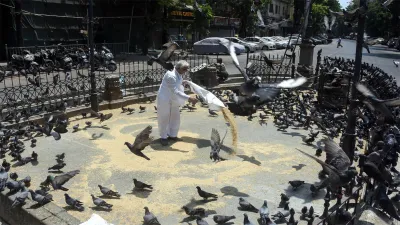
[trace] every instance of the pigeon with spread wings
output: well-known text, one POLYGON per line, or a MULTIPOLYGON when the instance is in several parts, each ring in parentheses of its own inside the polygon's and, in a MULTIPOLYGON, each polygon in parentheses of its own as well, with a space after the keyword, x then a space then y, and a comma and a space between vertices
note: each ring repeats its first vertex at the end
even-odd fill
POLYGON ((219 154, 225 138, 227 133, 227 130, 222 140, 221 139, 219 133, 216 129, 213 128, 211 134, 211 140, 210 138, 211 146, 210 159, 212 159, 215 161, 219 161, 222 159, 219 154))
POLYGON ((176 42, 172 42, 171 44, 170 42, 167 48, 167 49, 158 55, 157 58, 153 56, 149 56, 148 54, 149 59, 148 61, 148 65, 153 65, 153 62, 157 62, 159 64, 164 68, 168 70, 173 70, 173 64, 170 62, 168 62, 173 54, 174 52, 179 46, 176 42))
POLYGON ((138 156, 142 157, 148 160, 151 160, 146 155, 142 153, 142 150, 150 144, 154 139, 155 138, 150 136, 150 135, 152 131, 152 126, 149 125, 137 135, 135 140, 133 144, 128 143, 130 142, 125 142, 125 145, 129 148, 131 152, 138 156))

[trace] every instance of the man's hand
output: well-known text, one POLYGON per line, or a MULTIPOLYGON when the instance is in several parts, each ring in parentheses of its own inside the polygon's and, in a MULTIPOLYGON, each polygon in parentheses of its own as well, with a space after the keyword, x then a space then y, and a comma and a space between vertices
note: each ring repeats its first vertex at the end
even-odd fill
POLYGON ((189 97, 188 101, 193 104, 195 104, 199 101, 197 99, 193 97, 189 97))

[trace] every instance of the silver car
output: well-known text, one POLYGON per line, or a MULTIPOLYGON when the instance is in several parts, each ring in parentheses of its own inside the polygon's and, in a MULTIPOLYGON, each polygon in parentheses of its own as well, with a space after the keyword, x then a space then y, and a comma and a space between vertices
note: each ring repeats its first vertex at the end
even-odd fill
POLYGON ((247 52, 247 50, 250 52, 254 52, 260 49, 258 44, 247 42, 236 37, 224 37, 227 39, 235 43, 241 44, 241 45, 245 46, 247 52))
MULTIPOLYGON (((209 37, 211 38, 206 38, 197 42, 195 42, 193 46, 193 50, 195 54, 210 54, 229 53, 228 48, 230 41, 224 38, 214 37, 209 37)), ((242 45, 237 43, 231 42, 234 46, 236 53, 236 54, 240 54, 246 52, 245 47, 242 45)))

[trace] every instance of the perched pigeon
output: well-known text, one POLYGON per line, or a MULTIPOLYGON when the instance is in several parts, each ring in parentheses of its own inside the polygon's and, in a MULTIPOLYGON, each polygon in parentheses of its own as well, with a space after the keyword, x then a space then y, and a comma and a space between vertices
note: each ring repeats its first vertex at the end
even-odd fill
POLYGON ((98 186, 103 195, 113 197, 118 197, 118 198, 122 196, 117 192, 113 191, 110 189, 106 187, 99 185, 98 186))
POLYGON ((143 216, 144 224, 145 225, 161 225, 153 213, 150 212, 147 206, 144 207, 145 211, 145 215, 143 216))
POLYGON ((27 189, 23 188, 23 190, 22 190, 15 195, 15 198, 12 204, 11 208, 15 208, 16 207, 21 206, 26 203, 25 202, 26 198, 30 198, 28 197, 29 195, 29 191, 27 189))
POLYGON ((294 181, 289 181, 289 183, 293 188, 295 190, 304 184, 306 182, 299 180, 292 180, 294 181))
POLYGON ((66 192, 64 195, 65 196, 65 200, 66 204, 78 210, 79 211, 84 211, 84 207, 82 202, 69 196, 66 192))
POLYGON ((260 211, 257 208, 247 201, 241 197, 240 196, 239 201, 240 208, 244 210, 258 213, 260 211))
POLYGON ((96 198, 93 194, 91 194, 92 200, 94 204, 95 205, 99 207, 103 207, 106 208, 110 210, 113 206, 112 204, 108 204, 107 202, 100 198, 96 198))
POLYGON ((231 220, 236 218, 233 214, 233 216, 215 215, 213 217, 214 222, 218 224, 224 224, 231 220))
POLYGON ((4 167, 2 165, 0 168, 0 192, 4 190, 5 189, 8 178, 8 173, 6 172, 4 167))
POLYGON ((196 188, 199 195, 201 197, 205 200, 207 200, 209 198, 213 198, 217 199, 219 197, 215 194, 214 194, 204 191, 198 186, 196 188))
POLYGON ((244 216, 244 223, 242 224, 247 225, 255 225, 253 223, 249 221, 248 215, 245 213, 244 216))
POLYGON ((205 209, 203 208, 190 208, 186 206, 183 206, 182 209, 184 209, 185 213, 190 216, 201 216, 201 217, 205 216, 205 209))
POLYGON ((66 163, 62 162, 63 163, 59 163, 53 166, 48 168, 48 170, 55 170, 59 171, 66 166, 66 163))
POLYGON ((125 145, 129 148, 131 152, 138 156, 142 157, 148 160, 151 160, 146 155, 142 153, 142 150, 150 144, 154 139, 155 138, 150 136, 150 135, 152 131, 152 126, 148 126, 137 135, 135 140, 133 144, 128 143, 130 142, 125 142, 125 145))
POLYGON ((29 190, 30 194, 31 192, 32 200, 36 201, 39 205, 44 205, 52 201, 53 201, 53 196, 50 194, 44 195, 46 196, 42 195, 41 195, 37 193, 32 190, 29 190))
POLYGON ((197 216, 197 217, 196 221, 197 225, 209 225, 206 221, 201 218, 202 217, 197 216))
POLYGON ((262 206, 259 211, 260 217, 261 220, 263 224, 266 224, 266 218, 270 217, 269 216, 269 209, 267 204, 267 200, 264 200, 264 202, 262 206))
POLYGON ((138 181, 138 180, 134 178, 133 180, 134 184, 134 188, 137 189, 153 189, 152 185, 149 185, 140 181, 138 181))

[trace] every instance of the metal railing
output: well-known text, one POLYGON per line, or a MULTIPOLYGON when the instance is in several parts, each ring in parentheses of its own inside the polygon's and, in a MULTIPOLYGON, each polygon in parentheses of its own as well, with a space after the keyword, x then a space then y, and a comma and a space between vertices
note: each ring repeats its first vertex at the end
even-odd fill
MULTIPOLYGON (((25 115, 35 115, 47 112, 89 104, 90 88, 90 81, 88 69, 81 68, 79 69, 72 69, 71 72, 57 71, 39 71, 36 76, 29 74, 22 75, 21 73, 9 71, 3 72, 9 75, 0 79, 0 121, 19 114, 23 117, 25 115)), ((120 76, 121 90, 124 96, 130 96, 153 92, 157 92, 163 76, 166 70, 156 63, 148 66, 147 57, 138 56, 136 60, 128 60, 117 62, 117 70, 113 72, 101 68, 95 72, 96 86, 96 90, 99 94, 100 102, 105 88, 105 78, 111 74, 120 76)), ((172 60, 173 64, 182 59, 186 60, 192 67, 215 62, 218 55, 209 56, 201 55, 173 55, 172 60)))

